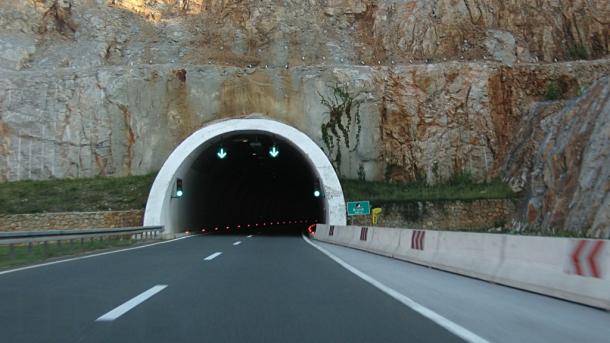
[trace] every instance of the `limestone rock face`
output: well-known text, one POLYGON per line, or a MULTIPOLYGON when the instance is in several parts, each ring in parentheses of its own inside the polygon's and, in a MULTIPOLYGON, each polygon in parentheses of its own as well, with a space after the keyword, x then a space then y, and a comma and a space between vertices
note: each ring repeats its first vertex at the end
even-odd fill
POLYGON ((4 34, 0 34, 0 64, 1 64, 11 69, 18 70, 30 67, 28 63, 31 59, 36 50, 35 41, 31 36, 24 34, 14 34, 8 35, 4 34))
POLYGON ((331 1, 313 0, 260 1, 222 0, 36 0, 32 1, 4 1, 0 6, 0 32, 18 32, 34 34, 39 52, 32 61, 31 68, 63 67, 67 66, 83 67, 124 64, 155 64, 178 63, 234 65, 244 67, 248 65, 288 66, 327 63, 356 64, 376 64, 442 62, 450 60, 494 60, 508 64, 520 62, 549 62, 569 60, 605 58, 610 51, 610 6, 606 0, 545 0, 533 4, 528 0, 437 0, 335 0, 331 1), (86 58, 74 58, 80 54, 86 54, 86 58))
POLYGON ((550 84, 561 84, 562 97, 572 97, 599 76, 608 74, 610 69, 607 61, 600 64, 578 63, 547 65, 526 65, 511 67, 494 64, 454 63, 418 66, 392 69, 388 73, 381 102, 383 155, 386 163, 386 178, 395 181, 412 181, 421 176, 432 183, 444 180, 461 171, 467 171, 479 179, 489 179, 501 175, 500 165, 508 158, 508 151, 530 105, 545 98, 545 94, 550 84))
MULTIPOLYGON (((146 173, 158 170, 167 156, 183 139, 209 121, 258 113, 287 123, 305 132, 324 149, 342 177, 376 180, 441 182, 465 171, 481 181, 504 176, 517 189, 532 191, 529 218, 538 225, 564 227, 589 220, 593 229, 607 222, 607 211, 591 211, 585 220, 578 200, 567 208, 556 200, 571 197, 558 194, 562 180, 555 167, 530 168, 528 163, 542 154, 535 143, 515 146, 516 142, 542 142, 554 126, 564 130, 553 147, 570 150, 575 138, 585 146, 608 144, 593 128, 581 132, 567 129, 571 121, 556 123, 566 101, 584 93, 596 80, 610 74, 610 4, 605 0, 518 0, 255 0, 35 0, 0 2, 0 181, 146 173), (348 112, 337 113, 338 103, 327 100, 351 102, 348 112)), ((578 177, 579 182, 600 185, 596 176, 578 177)), ((577 173, 594 170, 582 164, 577 173)), ((574 199, 584 199, 575 189, 574 199)))
POLYGON ((591 236, 610 238, 610 76, 597 82, 582 96, 577 99, 569 101, 563 110, 557 111, 558 104, 550 104, 535 106, 530 112, 513 145, 510 157, 504 167, 510 176, 521 181, 521 185, 525 185, 529 198, 524 218, 531 225, 554 231, 573 231, 585 233, 591 236))

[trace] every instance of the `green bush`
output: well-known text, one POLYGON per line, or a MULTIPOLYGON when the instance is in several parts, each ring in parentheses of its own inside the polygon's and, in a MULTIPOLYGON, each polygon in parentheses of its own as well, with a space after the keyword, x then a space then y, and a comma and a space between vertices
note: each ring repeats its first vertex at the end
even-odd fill
POLYGON ((563 94, 561 93, 563 93, 559 84, 559 82, 555 81, 548 81, 546 85, 545 98, 546 100, 551 101, 557 100, 561 98, 563 94))
POLYGON ((589 58, 589 55, 587 50, 585 46, 581 44, 578 44, 573 46, 568 49, 568 54, 571 59, 576 60, 585 60, 589 58))

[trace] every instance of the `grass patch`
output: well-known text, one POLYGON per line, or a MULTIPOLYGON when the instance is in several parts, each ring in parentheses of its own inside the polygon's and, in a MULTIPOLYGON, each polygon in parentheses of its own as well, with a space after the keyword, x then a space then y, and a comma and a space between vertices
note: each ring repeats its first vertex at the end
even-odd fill
MULTIPOLYGON (((154 173, 142 176, 116 177, 100 177, 94 178, 12 182, 0 184, 0 214, 40 213, 45 212, 77 212, 140 209, 145 208, 147 197, 155 177, 154 173)), ((428 201, 496 199, 517 198, 508 185, 500 181, 485 183, 476 183, 468 173, 458 173, 446 183, 431 186, 422 181, 405 184, 356 180, 341 180, 346 200, 399 201, 428 201)))
POLYGON ((342 184, 345 197, 347 201, 367 200, 380 202, 421 201, 469 200, 517 198, 517 194, 513 192, 506 183, 499 181, 494 181, 487 183, 476 183, 471 178, 466 175, 458 175, 448 182, 443 184, 433 185, 429 185, 424 182, 417 182, 402 184, 383 182, 377 182, 354 180, 342 180, 342 184))
POLYGON ((145 207, 150 188, 155 178, 155 174, 140 176, 118 177, 104 177, 73 179, 62 179, 39 181, 24 181, 4 183, 0 184, 0 214, 12 214, 54 212, 81 212, 111 210, 118 210, 141 209, 145 207))
POLYGON ((58 241, 50 241, 46 246, 41 242, 33 243, 31 247, 25 244, 14 245, 12 249, 9 245, 0 245, 0 269, 33 264, 43 262, 48 259, 68 256, 79 255, 99 250, 116 249, 131 246, 137 243, 148 242, 152 241, 137 240, 131 239, 131 235, 125 236, 116 236, 102 240, 98 238, 94 240, 84 239, 81 246, 81 239, 76 239, 69 241, 65 240, 58 244, 58 241))

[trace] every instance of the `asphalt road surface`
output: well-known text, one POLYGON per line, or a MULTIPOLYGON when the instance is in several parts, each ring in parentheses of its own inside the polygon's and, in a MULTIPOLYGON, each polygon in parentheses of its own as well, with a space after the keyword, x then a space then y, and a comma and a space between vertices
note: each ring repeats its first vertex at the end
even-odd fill
POLYGON ((0 273, 0 342, 308 342, 457 342, 463 340, 441 325, 400 302, 343 267, 312 246, 299 236, 230 235, 214 236, 195 236, 152 246, 7 273, 0 273))
POLYGON ((193 236, 160 244, 16 271, 0 272, 0 342, 323 342, 507 342, 610 342, 610 312, 432 269, 352 249, 315 241, 313 245, 299 236, 239 235, 193 236))

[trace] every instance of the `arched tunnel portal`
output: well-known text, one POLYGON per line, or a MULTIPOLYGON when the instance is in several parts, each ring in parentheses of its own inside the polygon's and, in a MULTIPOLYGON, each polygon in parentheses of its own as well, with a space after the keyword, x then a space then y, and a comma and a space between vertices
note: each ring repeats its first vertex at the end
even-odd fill
POLYGON ((144 226, 164 225, 167 235, 187 231, 224 232, 238 232, 256 228, 272 232, 291 233, 298 232, 313 223, 327 223, 335 225, 345 225, 346 220, 344 199, 340 182, 331 163, 317 144, 302 132, 288 125, 273 120, 250 116, 246 118, 217 121, 198 130, 181 143, 170 155, 159 172, 150 191, 144 217, 144 226), (181 182, 182 194, 176 194, 181 182))

